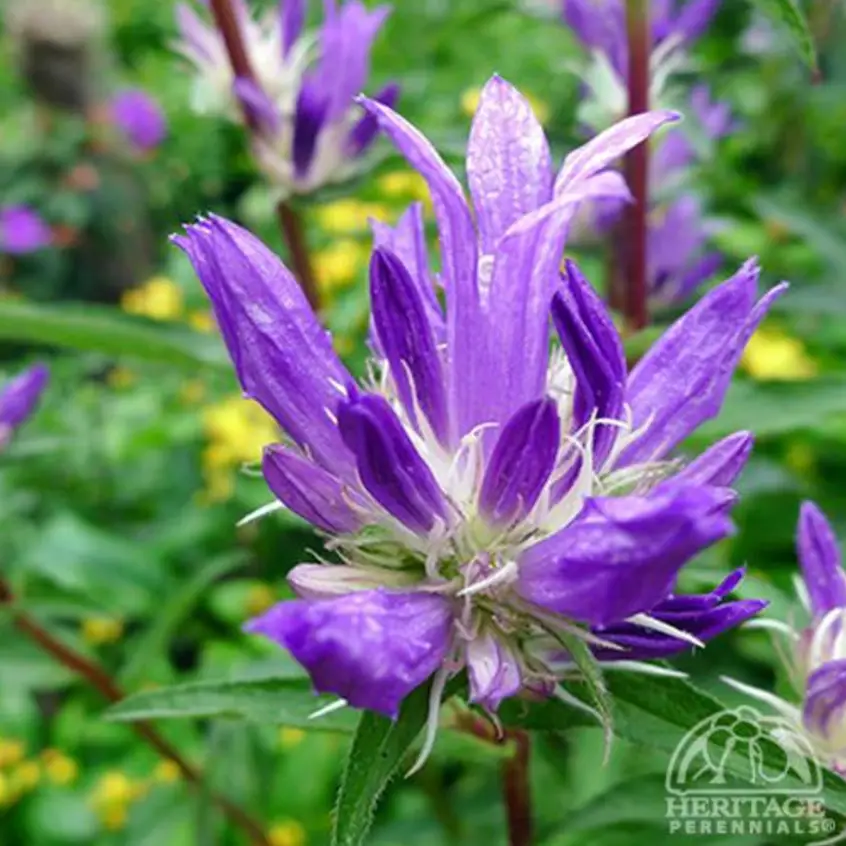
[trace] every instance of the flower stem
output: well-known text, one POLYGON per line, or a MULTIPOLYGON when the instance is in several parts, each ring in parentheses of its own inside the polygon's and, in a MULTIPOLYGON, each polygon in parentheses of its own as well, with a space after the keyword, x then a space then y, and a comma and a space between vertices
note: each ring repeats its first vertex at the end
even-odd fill
MULTIPOLYGON (((645 327, 649 321, 648 309, 647 248, 648 206, 649 146, 647 140, 628 152, 625 158, 625 176, 635 201, 627 208, 624 223, 624 261, 620 269, 626 281, 623 311, 629 331, 636 332, 645 327)), ((628 70, 628 115, 642 114, 649 109, 650 71, 649 67, 651 42, 650 31, 649 0, 626 0, 626 11, 629 59, 628 70)))
POLYGON ((502 774, 503 796, 506 810, 509 846, 531 846, 533 835, 531 796, 529 777, 530 743, 528 734, 521 730, 510 729, 505 732, 505 740, 513 741, 515 748, 514 755, 502 763, 502 774))
POLYGON ((307 241, 301 216, 292 206, 284 201, 280 201, 277 206, 277 216, 282 234, 289 251, 291 264, 294 272, 307 299, 316 311, 320 306, 318 289, 315 283, 307 241))
MULTIPOLYGON (((52 657, 84 680, 108 701, 113 703, 122 700, 125 694, 104 669, 58 640, 27 614, 13 608, 11 615, 12 622, 19 631, 52 657)), ((163 758, 174 763, 185 780, 200 791, 205 789, 202 773, 186 760, 149 722, 141 721, 132 724, 131 728, 163 758)), ((250 817, 242 808, 222 795, 213 792, 207 794, 233 825, 244 830, 253 846, 271 846, 261 825, 250 817)), ((0 578, 0 605, 13 603, 14 597, 8 585, 0 578)))

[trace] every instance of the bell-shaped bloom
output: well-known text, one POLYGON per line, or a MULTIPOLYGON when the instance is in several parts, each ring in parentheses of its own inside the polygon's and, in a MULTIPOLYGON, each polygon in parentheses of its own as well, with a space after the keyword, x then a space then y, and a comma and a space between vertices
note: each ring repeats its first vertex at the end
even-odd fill
POLYGON ((120 132, 131 147, 140 152, 147 152, 157 147, 167 135, 167 123, 163 110, 154 97, 140 89, 129 89, 120 92, 113 97, 109 105, 109 112, 112 123, 120 132))
POLYGON ((21 255, 39 250, 49 245, 52 240, 52 234, 50 228, 37 212, 28 206, 20 205, 0 206, 0 251, 12 255, 21 255))
MULTIPOLYGON (((361 0, 329 1, 324 4, 324 20, 316 31, 304 32, 305 0, 285 0, 259 20, 253 18, 244 0, 236 0, 233 4, 252 77, 235 77, 221 33, 187 4, 177 6, 177 21, 181 37, 176 47, 197 69, 193 106, 200 112, 224 114, 237 121, 246 114, 254 126, 253 151, 261 169, 283 194, 309 193, 325 185, 347 179, 361 167, 361 156, 367 151, 376 135, 376 122, 355 105, 353 98, 367 86, 371 46, 391 9, 387 5, 368 9, 361 0)), ((398 85, 388 83, 375 97, 392 106, 399 93, 398 85)))
POLYGON ((49 373, 45 365, 34 365, 0 387, 0 451, 8 443, 14 432, 34 411, 40 398, 48 383, 49 373))
POLYGON ((832 528, 822 511, 810 501, 802 504, 797 530, 797 551, 802 577, 797 583, 799 597, 806 613, 806 623, 802 625, 780 620, 762 619, 755 625, 772 630, 775 637, 786 638, 786 648, 778 651, 789 658, 788 672, 800 705, 732 679, 724 679, 731 685, 776 709, 808 743, 822 764, 842 774, 846 774, 846 578, 839 544, 832 528))
POLYGON ((655 111, 624 120, 569 155, 555 172, 544 133, 525 98, 496 76, 483 89, 467 147, 469 196, 425 136, 386 105, 362 98, 363 107, 429 186, 439 233, 440 275, 431 274, 419 209, 413 207, 395 226, 375 225, 371 276, 373 361, 367 386, 354 385, 289 272, 261 243, 231 222, 214 217, 191 226, 176 241, 186 250, 209 296, 243 389, 275 416, 289 443, 268 448, 263 472, 280 502, 314 524, 343 563, 301 563, 289 577, 300 599, 277 606, 249 627, 287 648, 309 672, 317 690, 334 692, 347 703, 393 716, 407 692, 430 679, 435 705, 449 676, 467 670, 471 700, 493 712, 502 700, 526 690, 566 696, 561 684, 561 637, 582 637, 601 661, 661 657, 703 641, 758 612, 762 603, 729 601, 737 576, 702 597, 676 596, 676 577, 691 557, 731 532, 732 484, 748 456, 752 440, 744 432, 718 443, 680 472, 673 448, 718 411, 741 351, 781 287, 757 302, 757 266, 752 261, 674 324, 630 374, 610 313, 574 263, 559 271, 567 232, 581 202, 628 194, 612 163, 676 116, 655 111))

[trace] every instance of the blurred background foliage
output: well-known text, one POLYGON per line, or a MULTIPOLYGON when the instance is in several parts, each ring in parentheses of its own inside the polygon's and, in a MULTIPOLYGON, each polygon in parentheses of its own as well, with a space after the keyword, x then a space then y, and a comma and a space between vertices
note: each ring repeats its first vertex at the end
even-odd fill
MULTIPOLYGON (((275 438, 271 420, 241 399, 217 344, 207 304, 188 266, 167 237, 200 212, 213 211, 237 218, 283 253, 269 192, 253 169, 238 129, 188 110, 190 75, 172 53, 173 3, 111 0, 85 42, 95 105, 123 86, 143 87, 163 104, 169 127, 165 141, 150 153, 133 152, 95 108, 57 107, 44 99, 79 96, 60 65, 58 94, 43 93, 53 82, 19 73, 26 44, 7 25, 0 62, 0 199, 36 208, 53 229, 51 247, 25 256, 0 255, 0 369, 15 373, 28 358, 48 357, 55 374, 42 408, 0 463, 0 566, 26 609, 73 646, 101 662, 131 692, 184 680, 293 673, 287 658, 240 633, 241 622, 288 594, 284 574, 317 544, 305 525, 285 513, 235 529, 237 520, 269 499, 255 465, 262 446, 275 438), (29 302, 50 305, 34 318, 29 302), (101 321, 105 305, 121 320, 101 321)), ((801 498, 818 499, 846 538, 846 146, 842 141, 846 118, 846 24, 836 2, 809 0, 804 4, 821 54, 816 79, 795 58, 786 36, 731 0, 696 50, 695 78, 704 77, 739 118, 736 129, 699 168, 696 185, 723 223, 716 238, 729 270, 753 253, 761 257, 767 286, 785 277, 794 287, 751 343, 724 415, 692 447, 738 427, 758 433, 758 448, 740 484, 739 535, 704 556, 685 578, 696 586, 743 562, 750 568, 743 591, 785 606, 795 568, 792 535, 801 498)), ((160 760, 123 725, 105 722, 99 698, 16 633, 0 610, 0 842, 5 846, 223 844, 240 842, 204 796, 191 793, 172 764, 160 760)), ((402 81, 401 112, 423 128, 458 168, 479 87, 495 70, 533 98, 559 159, 582 138, 576 119, 579 46, 557 18, 555 4, 459 0, 398 0, 374 52, 371 91, 391 78, 402 81)), ((274 846, 328 843, 329 815, 346 739, 339 733, 199 720, 163 725, 169 739, 207 771, 210 782, 262 820, 274 846)), ((609 766, 601 767, 602 739, 600 731, 539 737, 533 764, 540 842, 551 846, 662 841, 661 756, 616 743, 609 766)), ((374 170, 304 209, 326 323, 334 330, 340 354, 361 373, 367 320, 368 216, 394 221, 408 202, 427 197, 419 180, 382 143, 374 170)), ((425 771, 392 787, 373 836, 374 845, 505 843, 498 782, 499 750, 444 732, 425 771)), ((730 701, 721 673, 772 686, 777 670, 764 635, 743 632, 723 637, 684 668, 730 701)), ((599 254, 580 255, 598 283, 599 254)), ((48 31, 56 3, 16 0, 44 7, 48 31)), ((93 16, 93 0, 65 5, 93 16)))

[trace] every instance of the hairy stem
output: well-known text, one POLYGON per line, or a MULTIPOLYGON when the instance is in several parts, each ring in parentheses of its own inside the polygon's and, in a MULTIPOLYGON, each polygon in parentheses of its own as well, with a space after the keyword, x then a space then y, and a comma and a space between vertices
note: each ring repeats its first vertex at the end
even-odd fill
POLYGON ((305 231, 300 214, 289 204, 281 200, 277 206, 277 215, 281 231, 288 248, 292 268, 306 297, 312 306, 316 310, 320 305, 317 287, 315 283, 305 231))
POLYGON ((531 846, 533 834, 531 795, 529 777, 530 743, 528 734, 520 730, 510 729, 505 732, 504 741, 513 741, 515 748, 514 755, 502 763, 502 776, 503 796, 506 810, 509 846, 531 846))
MULTIPOLYGON (((12 621, 16 628, 44 651, 95 689, 108 701, 113 703, 122 700, 125 694, 103 668, 58 640, 27 614, 13 608, 11 614, 12 621)), ((139 721, 131 725, 132 730, 154 749, 161 757, 174 763, 185 780, 198 790, 205 790, 202 773, 186 760, 149 722, 139 721)), ((254 846, 270 846, 261 825, 250 817, 243 809, 220 794, 210 792, 210 798, 235 827, 242 829, 254 846)), ((0 605, 13 603, 13 595, 8 585, 0 578, 0 605)))
MULTIPOLYGON (((645 327, 648 322, 647 234, 649 202, 648 191, 649 163, 649 144, 645 141, 628 152, 625 158, 625 176, 635 201, 626 210, 624 221, 624 259, 621 270, 626 281, 623 311, 629 331, 635 332, 645 327)), ((649 0, 627 0, 626 11, 629 55, 628 72, 628 114, 633 116, 649 110, 649 66, 651 47, 649 0)))

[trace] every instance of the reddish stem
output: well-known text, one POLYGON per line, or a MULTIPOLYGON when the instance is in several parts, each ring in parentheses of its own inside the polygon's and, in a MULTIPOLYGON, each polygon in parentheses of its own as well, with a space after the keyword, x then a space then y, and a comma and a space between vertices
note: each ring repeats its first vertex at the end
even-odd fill
MULTIPOLYGON (((648 324, 648 287, 647 270, 648 266, 647 243, 648 215, 649 143, 644 141, 625 156, 625 176, 635 201, 627 208, 624 223, 625 260, 621 269, 626 282, 623 309, 628 329, 633 332, 643 329, 648 324)), ((648 111, 650 79, 649 68, 651 42, 648 0, 627 0, 626 10, 629 54, 628 75, 628 115, 635 115, 648 111)))
POLYGON ((281 231, 288 248, 292 268, 308 301, 316 311, 320 307, 319 294, 314 278, 303 222, 298 212, 282 200, 277 206, 277 215, 281 231))
MULTIPOLYGON (((83 679, 109 702, 117 702, 125 698, 125 694, 103 668, 59 641, 24 612, 12 610, 12 621, 17 629, 64 666, 83 679)), ((162 757, 174 763, 186 781, 209 796, 214 803, 230 820, 234 825, 241 828, 255 846, 270 846, 262 827, 237 805, 222 795, 208 792, 203 783, 202 773, 195 768, 147 721, 132 723, 131 728, 162 757)), ((0 579, 0 605, 13 603, 13 595, 8 585, 0 579)))
POLYGON ((529 776, 530 742, 528 734, 522 730, 508 729, 505 733, 504 741, 513 741, 515 748, 514 755, 506 760, 502 766, 502 776, 503 796, 506 810, 509 846, 531 846, 533 839, 533 829, 531 795, 529 776))

